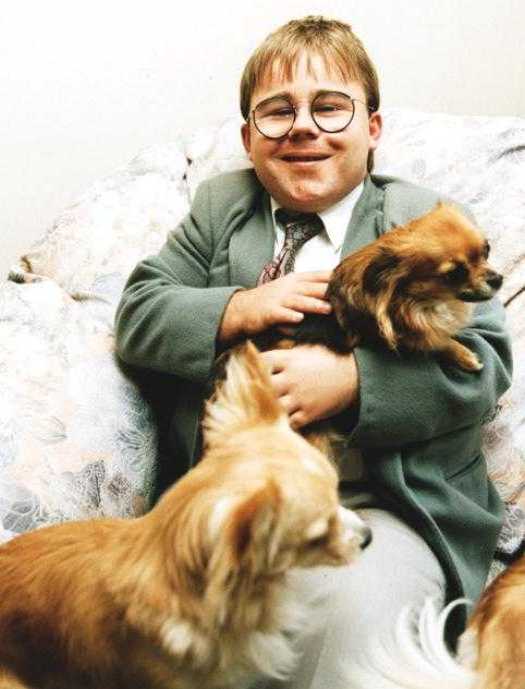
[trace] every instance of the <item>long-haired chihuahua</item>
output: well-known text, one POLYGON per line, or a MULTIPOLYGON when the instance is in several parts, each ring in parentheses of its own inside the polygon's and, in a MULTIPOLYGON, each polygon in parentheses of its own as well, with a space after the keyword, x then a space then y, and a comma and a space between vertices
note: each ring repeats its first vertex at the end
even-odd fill
POLYGON ((501 287, 503 278, 488 265, 489 245, 481 232, 457 208, 440 202, 433 210, 405 225, 397 227, 343 259, 333 272, 326 295, 333 308, 333 317, 309 316, 291 333, 294 343, 322 343, 339 352, 347 352, 362 342, 383 342, 390 350, 434 352, 445 362, 468 371, 479 371, 483 366, 474 353, 454 337, 470 322, 474 302, 491 299, 501 287))
POLYGON ((103 519, 50 526, 18 537, 0 547, 0 686, 4 689, 214 689, 239 686, 257 673, 282 678, 293 668, 294 652, 289 632, 305 623, 305 601, 297 600, 288 581, 291 568, 344 565, 354 559, 370 539, 370 531, 357 516, 338 507, 337 475, 327 459, 292 429, 274 394, 266 369, 253 345, 247 344, 233 354, 204 416, 205 448, 203 459, 160 499, 150 513, 133 520, 103 519))
POLYGON ((349 347, 355 346, 360 339, 381 338, 392 350, 403 349, 425 352, 436 352, 447 361, 469 371, 479 370, 482 365, 474 354, 453 337, 468 323, 472 313, 472 303, 491 299, 502 284, 502 277, 487 264, 489 245, 483 235, 465 216, 452 206, 441 203, 426 215, 382 235, 379 239, 343 260, 334 273, 328 294, 339 324, 346 334, 349 347))

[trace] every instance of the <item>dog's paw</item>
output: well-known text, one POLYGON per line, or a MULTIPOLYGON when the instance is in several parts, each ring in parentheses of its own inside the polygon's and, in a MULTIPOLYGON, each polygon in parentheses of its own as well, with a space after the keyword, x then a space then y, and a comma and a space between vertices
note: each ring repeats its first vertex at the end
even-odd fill
POLYGON ((470 352, 470 356, 466 356, 457 361, 458 365, 463 369, 470 372, 475 372, 479 371, 483 369, 483 365, 475 354, 471 353, 470 352))
POLYGON ((449 364, 457 366, 462 369, 469 372, 477 372, 483 369, 483 365, 475 353, 460 343, 454 340, 452 340, 450 344, 446 349, 442 350, 441 355, 449 364))

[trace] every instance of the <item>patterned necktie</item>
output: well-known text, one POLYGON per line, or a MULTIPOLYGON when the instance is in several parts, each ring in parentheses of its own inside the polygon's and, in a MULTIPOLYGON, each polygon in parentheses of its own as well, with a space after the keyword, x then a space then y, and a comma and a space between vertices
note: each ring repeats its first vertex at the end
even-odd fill
POLYGON ((284 228, 285 236, 284 244, 278 255, 264 266, 257 284, 260 285, 285 275, 293 270, 296 254, 305 242, 321 232, 324 228, 323 222, 317 214, 290 213, 280 207, 275 213, 276 221, 284 228))

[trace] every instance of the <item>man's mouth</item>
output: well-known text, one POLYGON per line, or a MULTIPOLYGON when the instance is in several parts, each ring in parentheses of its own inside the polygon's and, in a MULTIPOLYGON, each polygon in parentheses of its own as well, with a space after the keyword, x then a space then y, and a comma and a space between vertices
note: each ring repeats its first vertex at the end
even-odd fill
POLYGON ((298 155, 289 155, 281 156, 281 160, 292 163, 310 163, 319 162, 327 159, 330 157, 327 155, 316 154, 310 155, 305 154, 301 155, 297 154, 298 155))

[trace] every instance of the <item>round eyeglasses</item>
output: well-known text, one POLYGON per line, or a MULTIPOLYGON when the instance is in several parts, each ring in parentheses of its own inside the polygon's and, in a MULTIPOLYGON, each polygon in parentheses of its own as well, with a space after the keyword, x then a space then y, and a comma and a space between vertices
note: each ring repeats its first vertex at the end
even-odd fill
MULTIPOLYGON (((355 114, 355 102, 363 103, 369 112, 374 112, 366 103, 358 99, 353 98, 345 93, 333 91, 334 92, 321 92, 313 99, 310 105, 310 114, 314 122, 321 131, 328 133, 334 133, 341 132, 349 126, 355 114)), ((288 98, 281 96, 276 96, 262 101, 256 105, 252 112, 252 119, 257 130, 265 137, 271 139, 278 139, 287 135, 293 128, 297 115, 297 107, 292 104, 288 98)))

